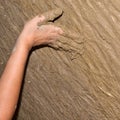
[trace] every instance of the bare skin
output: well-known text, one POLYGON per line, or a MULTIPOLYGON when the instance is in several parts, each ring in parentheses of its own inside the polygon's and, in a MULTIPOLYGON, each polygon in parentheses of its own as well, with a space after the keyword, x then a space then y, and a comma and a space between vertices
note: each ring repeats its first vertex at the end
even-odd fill
POLYGON ((26 24, 17 41, 9 59, 7 63, 4 71, 0 79, 0 120, 11 120, 15 111, 17 103, 19 96, 20 90, 24 72, 26 62, 29 52, 33 46, 41 45, 44 44, 48 44, 54 42, 63 32, 60 28, 52 25, 44 25, 39 28, 38 28, 37 24, 38 22, 42 22, 46 19, 45 18, 44 16, 38 17, 40 16, 37 16, 28 22, 26 24))

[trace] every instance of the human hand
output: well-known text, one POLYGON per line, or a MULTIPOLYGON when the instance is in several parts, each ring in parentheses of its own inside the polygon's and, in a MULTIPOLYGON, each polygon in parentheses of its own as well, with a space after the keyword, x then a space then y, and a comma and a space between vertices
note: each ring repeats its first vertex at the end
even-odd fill
POLYGON ((26 23, 22 32, 17 42, 18 46, 20 45, 18 44, 21 44, 27 48, 29 50, 34 46, 40 45, 43 44, 48 44, 53 42, 64 32, 61 30, 62 29, 53 25, 44 25, 38 26, 37 24, 41 22, 42 24, 43 20, 44 22, 46 18, 42 15, 43 16, 37 16, 35 17, 31 20, 26 23))

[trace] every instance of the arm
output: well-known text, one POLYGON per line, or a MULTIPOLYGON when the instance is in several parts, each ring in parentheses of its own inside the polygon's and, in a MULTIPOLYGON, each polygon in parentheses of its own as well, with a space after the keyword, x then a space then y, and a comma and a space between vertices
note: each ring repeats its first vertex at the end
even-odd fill
POLYGON ((41 22, 44 21, 45 17, 43 16, 41 17, 37 16, 34 18, 26 24, 21 34, 18 39, 9 59, 7 63, 4 71, 0 79, 0 120, 11 120, 13 115, 14 114, 17 103, 19 96, 19 94, 23 77, 24 71, 25 66, 26 62, 29 52, 33 46, 50 43, 56 40, 59 35, 62 34, 62 30, 59 28, 52 25, 44 25, 40 27, 40 29, 37 28, 37 23, 41 21, 41 22))

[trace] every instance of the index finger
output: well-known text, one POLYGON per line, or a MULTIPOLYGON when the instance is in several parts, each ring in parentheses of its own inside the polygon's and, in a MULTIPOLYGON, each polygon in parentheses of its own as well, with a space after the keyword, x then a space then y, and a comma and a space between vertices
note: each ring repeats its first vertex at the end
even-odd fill
POLYGON ((46 12, 39 16, 41 17, 45 17, 44 23, 45 22, 53 22, 55 19, 60 17, 61 15, 62 17, 63 11, 63 10, 59 8, 55 9, 54 9, 50 11, 46 12))

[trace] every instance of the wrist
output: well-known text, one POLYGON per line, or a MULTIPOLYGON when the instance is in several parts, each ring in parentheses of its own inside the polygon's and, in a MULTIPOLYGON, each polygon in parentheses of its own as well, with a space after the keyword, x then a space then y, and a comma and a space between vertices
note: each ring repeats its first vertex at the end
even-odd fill
POLYGON ((20 46, 15 45, 13 49, 12 53, 19 52, 17 53, 22 53, 28 55, 30 50, 28 49, 24 46, 18 45, 20 46))
POLYGON ((30 51, 32 47, 32 36, 28 35, 30 36, 27 36, 23 33, 22 32, 18 39, 16 43, 16 46, 21 47, 27 50, 28 51, 30 51))
POLYGON ((30 34, 26 33, 26 32, 25 28, 24 28, 19 37, 17 41, 19 43, 17 44, 22 44, 24 47, 30 51, 33 46, 33 38, 32 34, 30 34))
MULTIPOLYGON (((24 39, 18 38, 18 39, 13 49, 13 51, 12 52, 21 51, 21 52, 27 53, 27 55, 31 49, 31 47, 26 44, 24 41, 26 40, 23 40, 24 39)), ((26 41, 27 41, 27 40, 26 41)))

